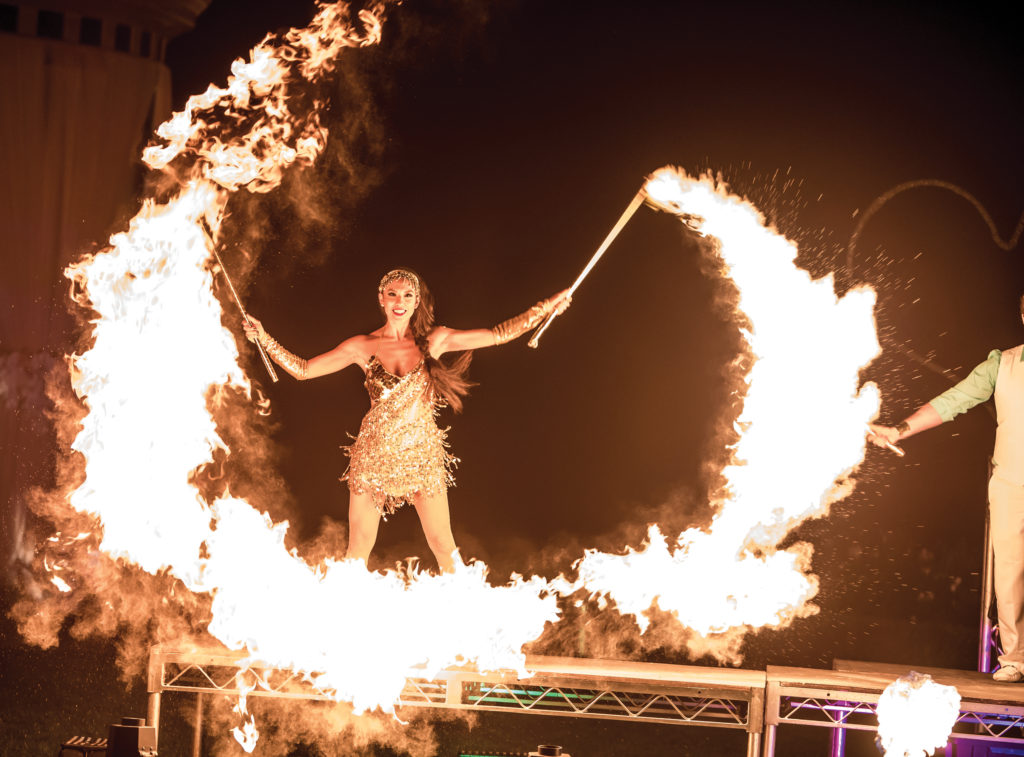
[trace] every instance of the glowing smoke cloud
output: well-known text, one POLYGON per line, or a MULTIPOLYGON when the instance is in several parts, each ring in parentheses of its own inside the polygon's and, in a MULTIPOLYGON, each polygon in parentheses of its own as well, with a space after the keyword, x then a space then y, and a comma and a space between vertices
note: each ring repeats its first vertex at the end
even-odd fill
POLYGON ((676 616, 682 624, 704 636, 781 623, 814 610, 804 605, 817 591, 817 578, 806 573, 810 556, 809 544, 775 552, 774 546, 794 527, 807 518, 824 514, 829 505, 853 489, 847 478, 864 458, 865 424, 878 414, 879 396, 873 384, 859 389, 859 371, 879 353, 873 316, 874 291, 860 287, 837 299, 831 276, 816 280, 795 265, 796 245, 767 227, 756 208, 707 176, 697 180, 667 167, 655 173, 644 188, 650 201, 714 240, 725 274, 734 282, 739 294, 738 309, 750 324, 743 334, 755 359, 744 380, 744 408, 736 423, 741 435, 733 451, 733 462, 723 470, 726 486, 710 528, 685 530, 672 544, 653 526, 646 546, 619 556, 589 550, 578 564, 580 580, 591 592, 612 598, 621 612, 634 614, 642 629, 648 624, 642 613, 654 604, 676 616))
POLYGON ((928 675, 913 671, 887 686, 880 697, 877 706, 877 714, 879 722, 878 732, 881 745, 888 757, 924 757, 945 746, 959 715, 961 697, 955 687, 938 684, 928 675))

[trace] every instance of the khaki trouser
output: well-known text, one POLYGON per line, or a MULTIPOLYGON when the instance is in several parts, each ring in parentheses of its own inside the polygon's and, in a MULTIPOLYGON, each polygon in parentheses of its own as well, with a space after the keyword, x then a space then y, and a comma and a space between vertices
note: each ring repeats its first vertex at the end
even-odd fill
POLYGON ((1012 662, 1024 670, 1024 486, 1010 482, 994 474, 989 481, 989 501, 994 560, 994 582, 1000 638, 1003 654, 998 657, 1001 666, 1012 662))

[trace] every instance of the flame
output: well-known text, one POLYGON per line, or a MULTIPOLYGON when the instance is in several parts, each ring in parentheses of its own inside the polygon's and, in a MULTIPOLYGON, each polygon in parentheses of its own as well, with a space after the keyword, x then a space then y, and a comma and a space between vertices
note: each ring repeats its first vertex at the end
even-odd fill
MULTIPOLYGON (((419 677, 456 664, 525 671, 522 647, 558 617, 557 598, 543 579, 514 577, 506 586, 490 586, 484 564, 461 565, 453 575, 433 576, 418 571, 370 573, 362 562, 328 560, 312 566, 284 545, 288 523, 277 523, 244 500, 227 495, 208 503, 193 484, 194 471, 212 462, 217 451, 229 454, 209 410, 227 390, 252 392, 213 291, 208 226, 217 233, 230 190, 268 191, 290 165, 314 159, 326 137, 317 115, 323 105, 309 103, 302 115, 289 109, 300 96, 294 86, 298 76, 314 82, 330 69, 338 50, 379 40, 381 5, 358 14, 365 32, 357 34, 344 4, 322 5, 309 28, 285 33, 284 42, 268 40, 253 50, 250 62, 235 61, 227 88, 211 87, 158 130, 164 143, 146 149, 146 161, 158 169, 177 159, 193 161, 179 193, 166 202, 149 201, 107 248, 69 267, 75 301, 92 311, 92 348, 69 359, 73 387, 89 411, 72 446, 85 460, 85 481, 68 497, 73 509, 95 516, 102 525, 102 551, 154 573, 165 571, 193 591, 212 595, 209 632, 231 649, 244 649, 263 665, 301 671, 326 694, 352 702, 357 713, 380 707, 391 712, 410 673, 419 677), (240 130, 244 131, 225 140, 218 131, 240 130)), ((259 735, 242 697, 238 712, 246 722, 234 735, 249 750, 259 735)))
POLYGON ((248 388, 232 335, 221 323, 220 307, 213 291, 212 274, 205 264, 210 251, 198 223, 210 207, 219 208, 219 194, 211 184, 193 182, 168 204, 146 203, 124 232, 111 237, 110 247, 69 267, 78 301, 97 313, 93 323, 94 345, 86 354, 71 357, 73 389, 90 410, 71 448, 85 456, 86 479, 68 500, 76 510, 101 517, 103 527, 101 549, 115 557, 125 557, 151 573, 168 567, 189 584, 196 582, 200 571, 199 549, 210 533, 210 510, 189 480, 192 471, 213 460, 213 451, 224 447, 205 403, 211 386, 230 385, 248 388))
POLYGON ((252 753, 259 738, 259 733, 255 723, 255 719, 248 710, 247 705, 248 694, 255 689, 255 685, 246 682, 242 674, 238 673, 235 678, 236 686, 240 692, 238 699, 233 711, 243 719, 242 726, 233 728, 231 732, 235 739, 246 753, 252 753))
MULTIPOLYGON (((253 662, 303 672, 316 687, 362 712, 378 708, 391 712, 408 676, 427 677, 452 664, 525 672, 522 647, 558 619, 557 582, 515 576, 504 586, 491 586, 483 563, 459 564, 451 575, 431 575, 415 569, 370 573, 361 562, 328 560, 312 565, 284 545, 288 526, 229 493, 209 503, 192 483, 196 471, 228 451, 209 410, 226 391, 252 392, 213 290, 208 225, 216 236, 231 191, 266 192, 278 185, 289 166, 312 162, 325 146, 321 103, 305 95, 298 83, 320 81, 342 49, 373 44, 380 38, 383 3, 359 12, 357 25, 344 4, 321 4, 310 26, 265 39, 245 61, 236 61, 226 87, 211 86, 163 125, 143 156, 151 167, 182 177, 179 192, 164 202, 149 201, 109 246, 69 267, 75 301, 93 312, 91 349, 69 358, 72 386, 88 410, 72 448, 85 460, 85 481, 68 498, 74 510, 94 516, 102 526, 102 550, 152 573, 165 572, 212 599, 208 631, 230 649, 246 649, 253 662)), ((864 424, 877 413, 877 395, 872 386, 857 393, 857 370, 876 354, 870 290, 856 290, 837 300, 830 279, 815 281, 794 265, 795 247, 766 227, 755 209, 710 180, 658 174, 646 187, 651 202, 673 203, 685 222, 720 240, 720 255, 741 294, 740 307, 752 325, 746 337, 757 360, 751 370, 734 463, 724 471, 729 489, 709 530, 682 533, 673 546, 654 528, 644 549, 617 556, 588 551, 579 564, 580 580, 643 623, 643 611, 656 602, 702 633, 775 623, 795 613, 817 591, 806 545, 778 553, 771 548, 800 520, 817 514, 851 488, 844 480, 863 458, 864 424)), ((249 750, 259 736, 242 696, 237 713, 246 720, 234 735, 249 750)))
POLYGON ((887 686, 879 698, 877 712, 879 722, 878 733, 884 753, 893 757, 924 757, 945 746, 959 716, 961 697, 956 687, 938 684, 928 675, 912 671, 887 686))
POLYGON ((268 192, 279 184, 288 166, 312 164, 326 146, 327 132, 319 117, 325 102, 297 96, 291 84, 298 80, 315 84, 332 71, 342 48, 370 46, 379 43, 385 3, 379 2, 357 13, 363 32, 357 30, 346 3, 319 4, 318 13, 307 27, 290 29, 279 39, 270 34, 251 51, 249 60, 235 59, 225 88, 211 84, 203 94, 190 97, 184 109, 159 126, 156 133, 165 142, 145 148, 142 159, 155 170, 167 167, 173 159, 188 152, 198 156, 193 173, 231 191, 244 187, 253 192, 268 192), (240 124, 241 133, 226 143, 217 136, 230 123, 240 124), (304 115, 296 106, 301 104, 309 109, 304 115))
POLYGON ((805 604, 817 591, 817 578, 807 574, 812 549, 807 544, 776 552, 775 545, 802 520, 826 513, 829 505, 853 490, 849 477, 864 458, 865 423, 877 415, 879 399, 875 385, 859 386, 859 371, 879 353, 873 318, 874 292, 864 286, 837 298, 831 276, 816 280, 795 265, 797 246, 767 226, 756 208, 707 175, 696 180, 675 169, 663 168, 650 177, 645 187, 648 203, 679 216, 686 225, 715 240, 723 271, 735 283, 739 296, 737 308, 750 326, 742 332, 755 361, 742 380, 747 392, 736 428, 741 435, 732 452, 733 461, 722 472, 726 485, 709 528, 685 530, 671 545, 655 525, 642 549, 615 555, 588 550, 578 564, 580 582, 593 593, 612 598, 621 612, 633 614, 645 630, 644 610, 655 605, 674 614, 682 624, 705 636, 748 627, 774 626, 815 610, 805 604))
MULTIPOLYGON (((43 570, 50 574, 49 581, 62 593, 69 593, 73 591, 72 585, 56 574, 67 569, 66 560, 52 557, 44 552, 42 563, 43 570)), ((51 545, 72 546, 92 536, 90 532, 81 532, 74 536, 62 538, 62 533, 58 532, 46 539, 51 545)))
POLYGON ((274 523, 241 499, 225 498, 214 503, 217 527, 209 540, 204 578, 214 595, 210 632, 232 649, 248 649, 253 659, 278 667, 307 672, 314 685, 341 700, 351 702, 357 713, 380 707, 389 713, 408 676, 429 677, 449 665, 472 662, 483 670, 524 670, 523 644, 539 636, 545 624, 558 618, 557 598, 543 579, 514 577, 507 586, 490 586, 483 563, 458 564, 454 574, 432 575, 415 570, 406 574, 369 572, 360 560, 327 560, 313 567, 284 545, 287 523, 274 523))

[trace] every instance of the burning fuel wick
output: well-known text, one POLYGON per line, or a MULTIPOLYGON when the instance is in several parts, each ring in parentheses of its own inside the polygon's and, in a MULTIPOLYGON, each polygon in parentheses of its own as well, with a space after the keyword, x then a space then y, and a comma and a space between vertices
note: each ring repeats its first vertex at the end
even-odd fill
MULTIPOLYGON (((571 297, 583 280, 589 273, 639 207, 646 201, 647 197, 645 190, 641 188, 631 201, 612 229, 606 237, 583 270, 569 289, 567 297, 571 297)), ((554 310, 537 329, 528 342, 528 346, 532 348, 538 347, 540 337, 558 314, 554 310)))
MULTIPOLYGON (((230 291, 242 316, 246 323, 251 325, 251 322, 228 273, 217 251, 213 238, 212 232, 205 218, 200 218, 201 226, 216 260, 220 271, 228 285, 230 291)), ((254 343, 258 351, 271 380, 275 383, 280 380, 262 345, 258 341, 254 343)))
POLYGON ((653 209, 660 212, 667 212, 676 216, 678 220, 691 230, 703 236, 703 232, 701 228, 705 220, 703 217, 683 210, 677 203, 670 201, 659 204, 655 201, 645 192, 644 204, 653 209))

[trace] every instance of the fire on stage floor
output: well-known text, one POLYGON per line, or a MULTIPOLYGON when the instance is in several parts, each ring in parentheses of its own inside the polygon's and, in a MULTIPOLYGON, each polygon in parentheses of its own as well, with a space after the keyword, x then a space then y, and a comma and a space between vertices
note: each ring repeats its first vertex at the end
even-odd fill
POLYGON ((835 660, 833 670, 768 666, 767 670, 764 755, 770 757, 774 754, 776 730, 780 724, 796 724, 833 728, 832 755, 839 757, 844 750, 843 730, 877 730, 877 701, 885 688, 896 679, 912 670, 930 675, 937 683, 956 687, 962 698, 953 738, 968 741, 984 741, 1024 745, 1024 686, 994 682, 990 675, 976 672, 882 663, 835 660))
MULTIPOLYGON (((1024 744, 1024 687, 995 683, 984 673, 836 660, 834 670, 769 666, 766 671, 573 658, 527 656, 528 677, 511 672, 485 673, 449 668, 431 679, 422 671, 410 671, 398 707, 434 707, 729 728, 747 732, 747 757, 759 754, 764 734, 764 757, 773 756, 778 725, 809 725, 833 729, 833 755, 843 754, 843 729, 875 730, 877 701, 885 687, 912 669, 931 675, 938 683, 956 686, 962 698, 955 738, 1024 744)), ((295 673, 263 666, 241 653, 220 649, 179 649, 163 646, 151 649, 148 674, 149 722, 158 728, 162 692, 190 692, 196 694, 194 754, 199 755, 203 694, 237 695, 254 685, 248 696, 325 700, 332 698, 295 673)))

